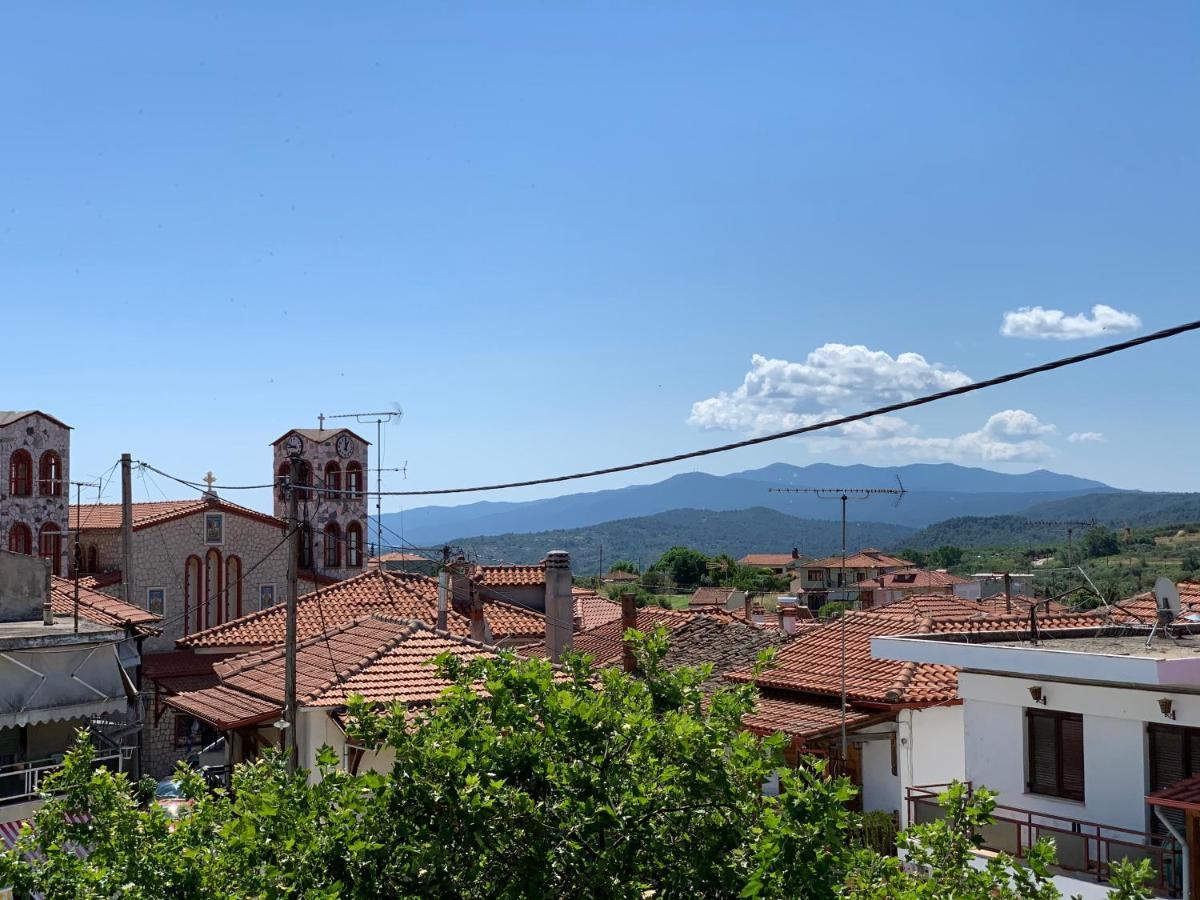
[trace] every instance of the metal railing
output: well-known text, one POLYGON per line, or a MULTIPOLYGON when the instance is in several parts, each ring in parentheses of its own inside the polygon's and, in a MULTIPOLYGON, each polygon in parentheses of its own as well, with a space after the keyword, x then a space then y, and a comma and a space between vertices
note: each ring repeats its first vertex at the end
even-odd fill
MULTIPOLYGON (((979 835, 984 849, 1006 853, 1018 859, 1023 858, 1031 846, 1041 839, 1051 839, 1055 842, 1058 868, 1068 871, 1089 873, 1098 881, 1108 881, 1111 865, 1119 861, 1149 859, 1155 872, 1154 888, 1177 895, 1181 885, 1182 849, 1172 840, 1147 832, 998 804, 996 804, 992 824, 982 827, 979 835)), ((910 787, 907 792, 908 822, 919 825, 945 816, 937 798, 949 785, 923 785, 910 787)))
MULTIPOLYGON (((62 767, 62 757, 58 756, 15 763, 0 767, 0 805, 24 802, 39 798, 42 784, 46 777, 62 767)), ((131 747, 116 747, 96 755, 92 764, 94 768, 106 766, 118 772, 126 771, 129 767, 135 748, 131 747)))

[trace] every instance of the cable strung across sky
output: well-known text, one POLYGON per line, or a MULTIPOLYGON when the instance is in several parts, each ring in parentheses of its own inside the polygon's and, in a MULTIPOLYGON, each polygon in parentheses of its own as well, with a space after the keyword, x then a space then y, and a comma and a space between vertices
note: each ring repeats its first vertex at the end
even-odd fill
MULTIPOLYGON (((519 481, 467 487, 402 491, 352 492, 370 496, 429 496, 484 492, 564 482, 648 468, 720 453, 838 427, 846 424, 929 404, 948 398, 975 392, 1117 353, 1200 329, 1200 319, 1131 339, 969 384, 857 413, 787 430, 675 455, 576 473, 519 481)), ((207 486, 176 477, 146 464, 141 463, 155 472, 190 487, 205 490, 207 486)), ((268 485, 229 486, 221 485, 214 487, 226 490, 245 490, 275 487, 268 485)), ((351 493, 347 491, 322 489, 326 494, 351 493)))

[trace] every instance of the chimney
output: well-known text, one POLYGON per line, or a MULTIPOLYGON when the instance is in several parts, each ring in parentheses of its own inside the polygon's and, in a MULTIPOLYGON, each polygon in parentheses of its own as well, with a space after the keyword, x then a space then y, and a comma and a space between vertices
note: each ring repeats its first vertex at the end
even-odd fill
POLYGON ((470 582, 468 587, 469 595, 469 608, 470 638, 481 643, 486 643, 485 624, 484 620, 482 599, 475 586, 474 582, 470 582))
POLYGON ((797 630, 798 617, 797 598, 788 596, 781 596, 776 599, 780 625, 785 634, 795 634, 797 630))
POLYGON ((572 583, 569 555, 566 551, 555 550, 548 552, 545 561, 545 625, 546 645, 552 660, 557 663, 561 658, 562 653, 572 645, 573 608, 572 583))
MULTIPOLYGON (((621 616, 622 636, 629 630, 637 628, 637 609, 635 595, 631 593, 622 593, 621 598, 621 616)), ((623 670, 627 673, 632 673, 636 671, 636 662, 631 645, 623 639, 622 662, 623 670)))
POLYGON ((752 620, 752 602, 750 593, 746 592, 743 596, 744 613, 746 622, 751 624, 752 620))

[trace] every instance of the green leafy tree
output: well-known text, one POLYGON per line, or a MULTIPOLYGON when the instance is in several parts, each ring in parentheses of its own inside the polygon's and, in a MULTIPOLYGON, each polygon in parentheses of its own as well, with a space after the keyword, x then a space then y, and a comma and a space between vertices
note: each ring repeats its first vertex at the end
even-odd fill
POLYGON ((696 550, 678 545, 666 551, 653 565, 650 569, 665 573, 678 587, 685 588, 698 586, 706 575, 709 561, 705 555, 696 550))
POLYGON ((912 562, 914 566, 921 568, 927 567, 929 563, 929 556, 923 551, 911 548, 905 548, 899 552, 898 556, 902 559, 912 562))
POLYGON ((614 562, 609 568, 609 573, 624 572, 634 574, 638 574, 639 569, 636 563, 630 560, 621 559, 614 562))
POLYGON ((1081 542, 1081 547, 1084 557, 1089 559, 1114 555, 1120 551, 1120 544, 1116 534, 1103 526, 1094 526, 1085 533, 1081 542))
POLYGON ((939 546, 932 554, 930 562, 938 568, 950 568, 959 565, 963 558, 964 552, 960 547, 949 545, 939 546))

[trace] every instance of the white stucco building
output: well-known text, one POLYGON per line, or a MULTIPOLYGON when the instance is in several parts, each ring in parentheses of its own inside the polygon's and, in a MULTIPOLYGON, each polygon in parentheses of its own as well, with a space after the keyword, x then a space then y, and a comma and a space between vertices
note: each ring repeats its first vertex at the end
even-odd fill
MULTIPOLYGON (((1123 857, 1151 859, 1160 891, 1195 895, 1200 839, 1200 692, 1200 634, 1187 624, 1170 636, 1159 633, 1147 648, 1147 626, 1111 626, 1043 632, 1035 642, 1029 633, 881 636, 871 642, 876 658, 957 667, 966 781, 998 791, 997 821, 985 832, 985 847, 1017 854, 1040 836, 1054 839, 1061 867, 1085 874, 1082 880, 1092 885, 1106 878, 1110 862, 1123 857)), ((916 741, 902 751, 902 764, 920 772, 906 789, 908 814, 919 821, 936 814, 936 792, 952 779, 953 765, 940 772, 928 746, 916 741)))

